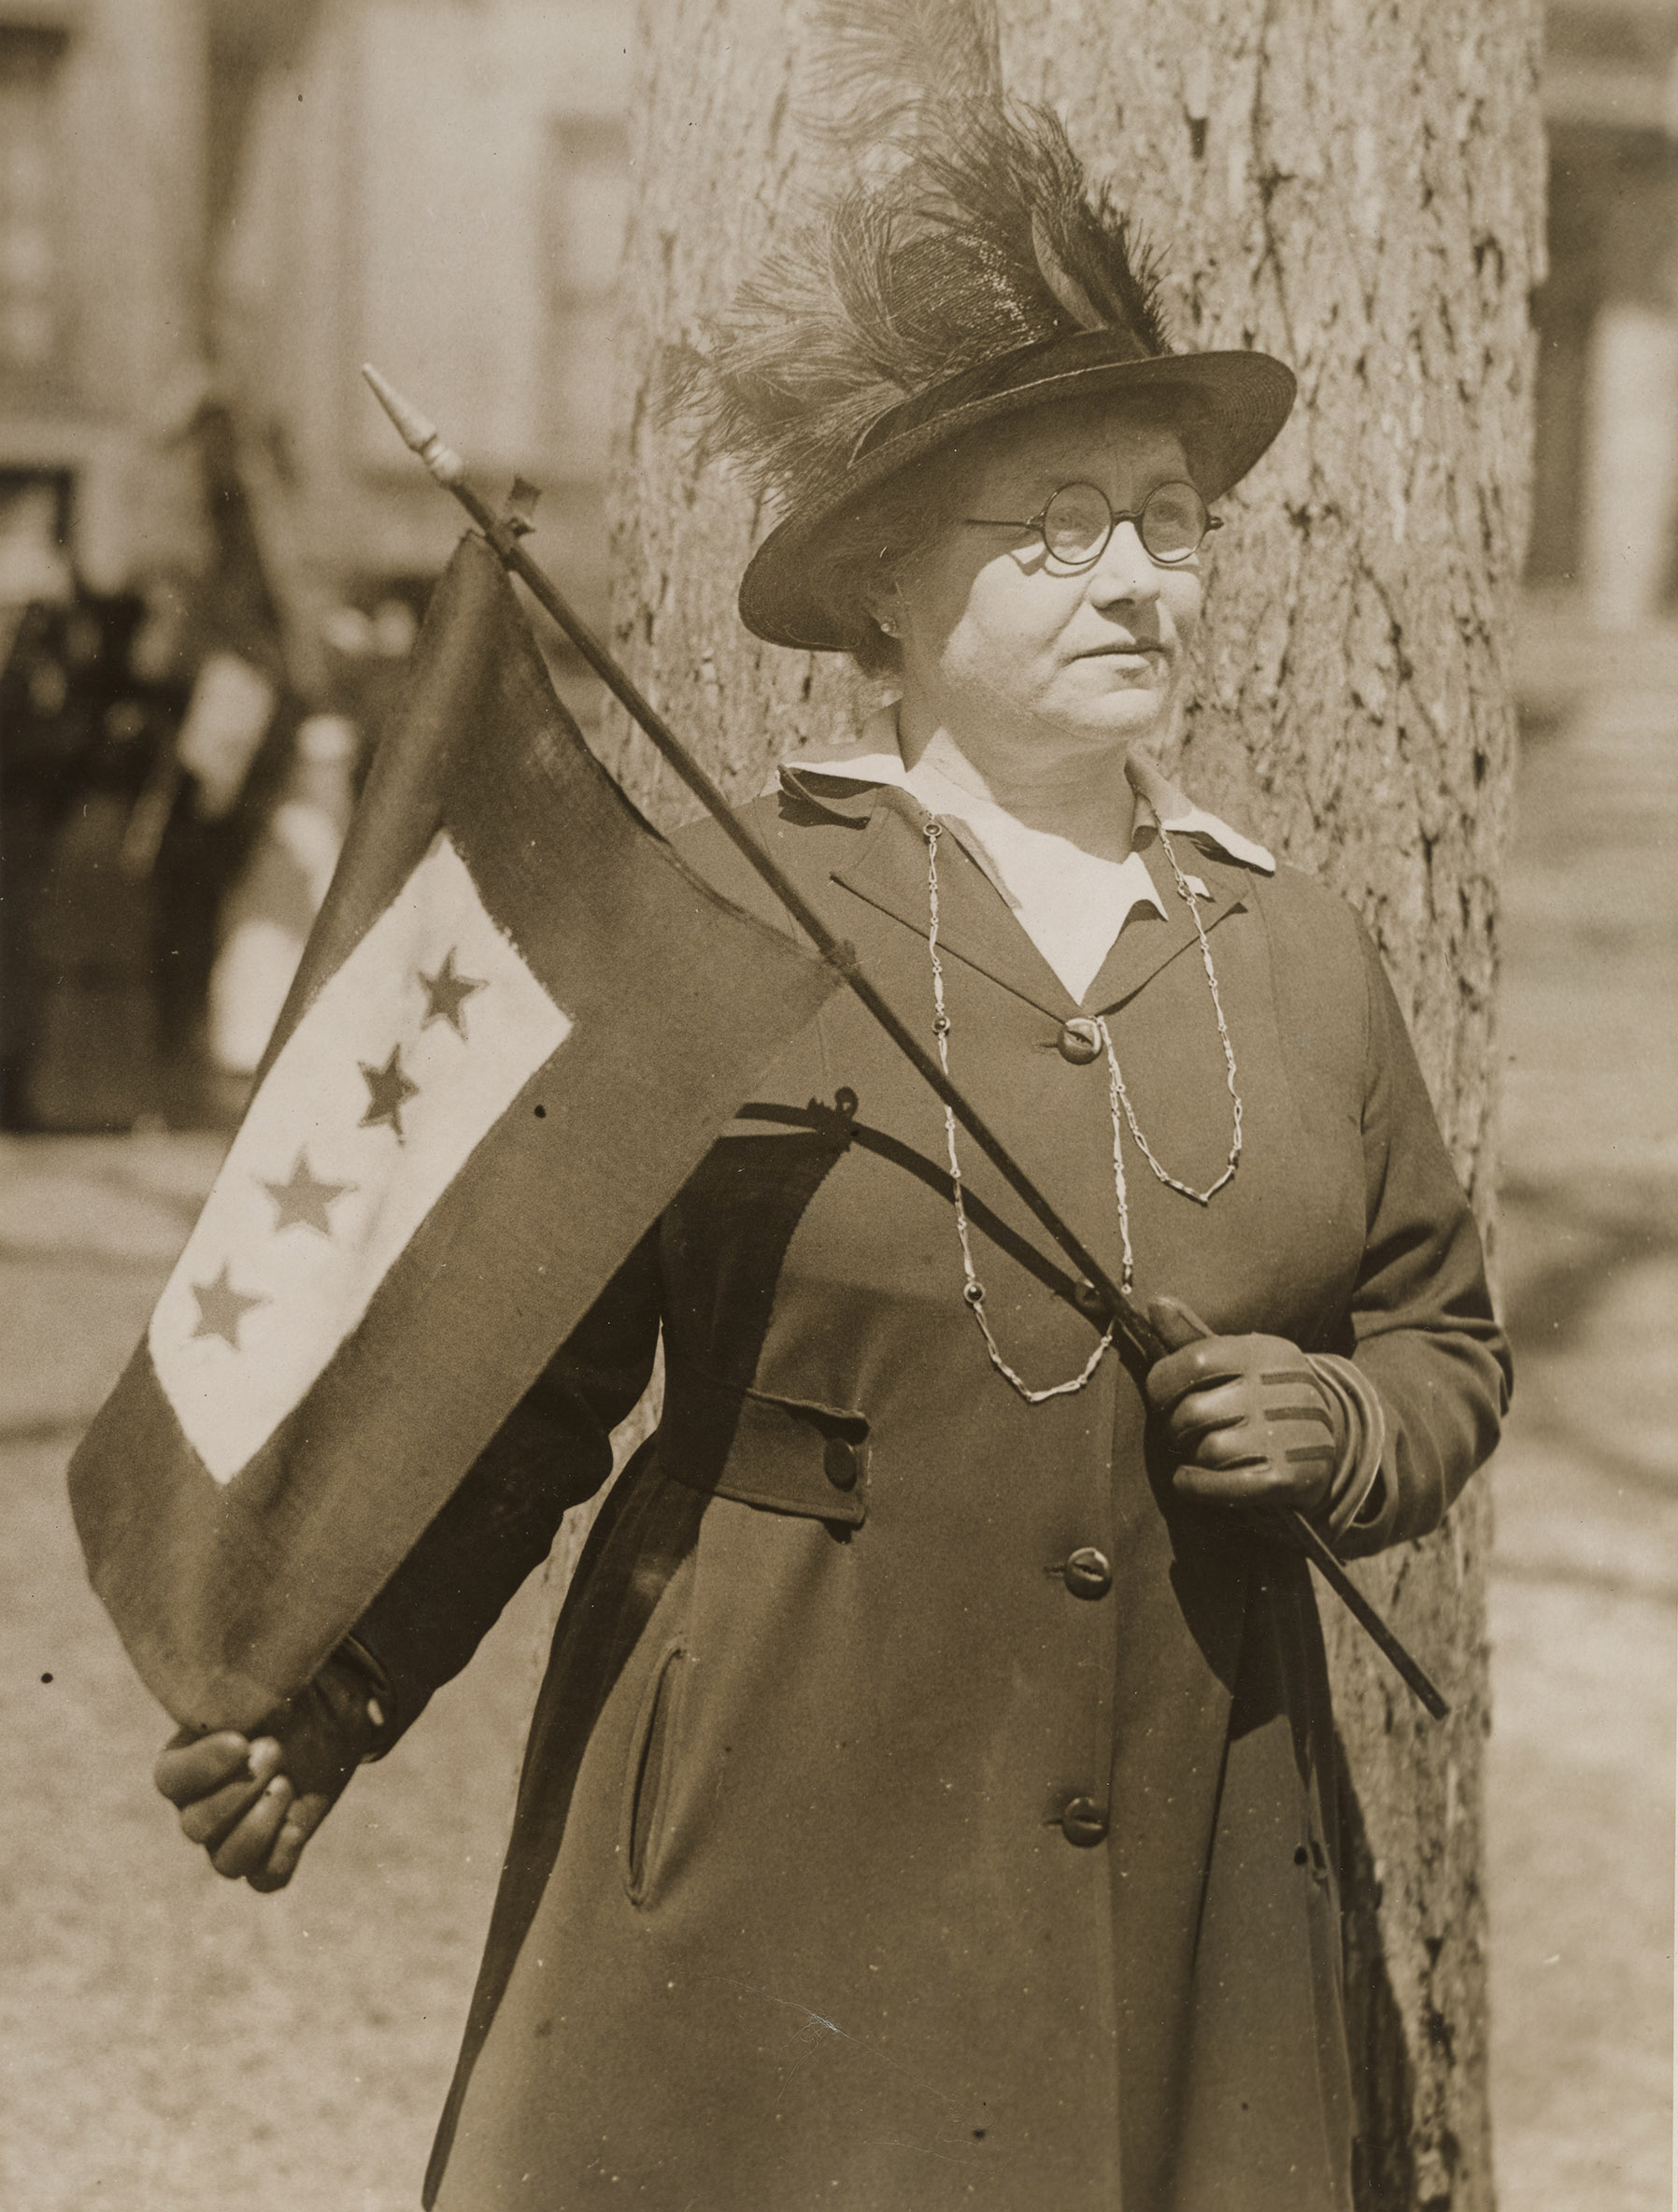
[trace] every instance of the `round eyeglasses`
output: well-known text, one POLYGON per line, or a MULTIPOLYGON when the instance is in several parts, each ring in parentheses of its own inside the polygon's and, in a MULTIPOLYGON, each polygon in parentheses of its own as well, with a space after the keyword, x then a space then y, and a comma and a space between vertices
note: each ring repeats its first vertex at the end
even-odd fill
POLYGON ((964 517, 970 526, 1038 533, 1048 556, 1070 570, 1087 569, 1099 562, 1119 522, 1134 521, 1142 545, 1155 564, 1178 565, 1192 558, 1209 533, 1221 527, 1221 519, 1211 517, 1198 491, 1189 482, 1173 481, 1157 486, 1135 512, 1115 513, 1102 491, 1093 483, 1076 482, 1060 487, 1035 516, 1020 521, 964 517))

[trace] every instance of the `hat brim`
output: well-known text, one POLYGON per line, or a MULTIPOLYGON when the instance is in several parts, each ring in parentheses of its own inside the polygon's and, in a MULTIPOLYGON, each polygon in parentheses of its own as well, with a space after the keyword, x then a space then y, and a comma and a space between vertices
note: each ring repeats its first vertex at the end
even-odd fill
POLYGON ((808 650, 846 650, 847 641, 810 573, 808 549, 833 519, 860 505, 893 475, 986 422, 1065 400, 1147 393, 1182 400, 1184 448, 1195 483, 1209 503, 1229 491, 1260 458, 1287 420, 1297 390, 1294 373, 1272 355, 1236 350, 1139 357, 1126 334, 1101 329, 1028 348, 938 385, 889 412, 862 440, 843 476, 789 514, 758 547, 742 579, 738 605, 745 626, 769 642, 808 650))

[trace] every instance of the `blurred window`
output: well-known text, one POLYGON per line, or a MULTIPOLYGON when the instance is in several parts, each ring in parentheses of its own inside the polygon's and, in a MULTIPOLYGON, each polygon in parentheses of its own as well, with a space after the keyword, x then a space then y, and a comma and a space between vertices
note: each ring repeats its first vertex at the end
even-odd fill
POLYGON ((67 365, 69 329, 67 274, 60 196, 62 153, 59 142, 59 67, 66 42, 62 32, 0 24, 0 396, 17 401, 61 378, 67 365))
POLYGON ((547 374, 548 434, 544 443, 564 476, 591 479, 603 476, 611 430, 614 359, 614 296, 628 221, 630 192, 627 132, 615 119, 569 117, 553 121, 547 137, 543 244, 548 275, 547 374))

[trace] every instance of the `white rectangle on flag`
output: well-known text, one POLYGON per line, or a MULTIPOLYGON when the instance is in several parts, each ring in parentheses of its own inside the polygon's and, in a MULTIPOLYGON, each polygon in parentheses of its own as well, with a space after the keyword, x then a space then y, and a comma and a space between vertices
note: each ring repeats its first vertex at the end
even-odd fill
POLYGON ((218 1483, 231 1481, 296 1407, 365 1313, 381 1281, 481 1140, 573 1028, 486 908, 463 860, 441 833, 395 898, 307 1007, 260 1087, 149 1325, 151 1365, 188 1438, 218 1483))

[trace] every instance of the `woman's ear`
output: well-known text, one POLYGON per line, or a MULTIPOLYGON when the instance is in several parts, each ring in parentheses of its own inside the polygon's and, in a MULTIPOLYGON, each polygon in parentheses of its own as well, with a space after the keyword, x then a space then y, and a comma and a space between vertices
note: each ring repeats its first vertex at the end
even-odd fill
POLYGON ((864 604, 867 614, 884 635, 896 638, 900 634, 901 600, 896 580, 881 583, 870 589, 865 597, 864 604))

